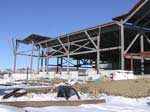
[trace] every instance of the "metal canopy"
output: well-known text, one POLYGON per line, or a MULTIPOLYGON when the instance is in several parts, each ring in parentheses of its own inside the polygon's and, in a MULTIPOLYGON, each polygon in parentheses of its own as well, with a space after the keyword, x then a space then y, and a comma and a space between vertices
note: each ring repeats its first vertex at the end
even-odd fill
POLYGON ((57 57, 66 56, 68 55, 62 53, 66 51, 65 50, 62 46, 60 42, 60 40, 66 49, 68 46, 68 40, 70 45, 69 51, 70 53, 70 57, 71 57, 75 59, 80 59, 82 58, 87 59, 91 59, 96 60, 96 51, 95 47, 88 37, 89 34, 94 43, 97 43, 97 36, 99 36, 99 29, 101 26, 101 41, 100 48, 104 50, 99 51, 104 53, 101 54, 102 59, 107 60, 109 60, 110 57, 115 56, 115 54, 117 54, 119 47, 118 48, 120 42, 119 35, 119 30, 120 30, 119 26, 115 23, 111 22, 112 23, 106 23, 108 24, 101 25, 94 27, 82 30, 68 34, 54 38, 50 40, 48 40, 41 42, 35 44, 35 45, 39 45, 39 44, 44 48, 45 48, 49 47, 54 49, 60 52, 55 52, 57 53, 53 54, 54 52, 52 49, 51 53, 50 51, 48 55, 54 54, 53 55, 55 58, 55 56, 57 57), (107 51, 108 50, 110 49, 104 49, 106 48, 110 48, 114 47, 114 51, 112 51, 109 55, 107 51), (87 36, 86 32, 85 34, 86 31, 88 34, 87 36), (85 46, 83 45, 86 44, 85 46), (82 46, 81 48, 79 47, 82 46), (79 48, 81 49, 78 49, 79 48), (77 49, 79 50, 76 50, 77 49), (74 52, 75 51, 77 52, 74 52), (72 53, 73 52, 75 53, 72 53))
POLYGON ((85 31, 87 31, 91 38, 94 37, 96 37, 97 36, 99 32, 99 28, 102 27, 102 29, 101 33, 105 33, 118 30, 118 25, 117 27, 116 23, 112 22, 108 23, 105 24, 101 25, 100 25, 93 27, 85 29, 71 33, 67 34, 51 39, 43 41, 40 42, 35 44, 36 45, 41 44, 43 48, 46 48, 48 46, 53 46, 60 45, 60 43, 58 39, 59 39, 61 40, 63 44, 68 42, 68 38, 69 40, 69 42, 73 42, 81 39, 87 39, 88 41, 88 38, 86 34, 85 35, 85 31), (46 42, 46 47, 45 45, 46 42))
POLYGON ((47 40, 51 38, 49 37, 43 36, 35 34, 31 34, 31 35, 22 40, 18 39, 19 42, 26 44, 32 44, 32 42, 37 43, 41 41, 47 40))

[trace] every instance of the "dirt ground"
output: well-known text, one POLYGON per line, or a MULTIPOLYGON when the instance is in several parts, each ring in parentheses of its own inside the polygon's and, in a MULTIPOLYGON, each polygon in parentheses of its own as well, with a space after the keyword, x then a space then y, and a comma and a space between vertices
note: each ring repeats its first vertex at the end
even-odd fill
POLYGON ((109 95, 122 96, 133 98, 145 97, 150 96, 150 78, 144 78, 142 79, 129 80, 115 81, 107 81, 101 82, 98 84, 97 84, 94 82, 89 83, 85 84, 78 84, 74 85, 74 89, 75 88, 79 91, 83 93, 94 93, 92 92, 96 90, 100 93, 105 93, 109 95))
MULTIPOLYGON (((84 93, 88 93, 92 94, 96 91, 98 93, 105 93, 109 95, 119 96, 123 96, 133 98, 147 97, 150 96, 150 78, 140 78, 142 79, 129 80, 111 81, 105 81, 101 82, 98 84, 94 82, 88 82, 84 84, 80 84, 76 83, 73 87, 79 92, 84 93)), ((26 91, 29 93, 38 93, 36 94, 45 93, 52 93, 57 92, 57 88, 49 87, 45 88, 43 88, 29 89, 26 91)), ((65 83, 67 81, 65 80, 58 79, 54 79, 50 81, 42 81, 45 82, 49 82, 54 84, 63 83, 61 82, 65 83)))
POLYGON ((105 100, 103 99, 99 99, 97 100, 78 100, 74 101, 76 100, 72 101, 26 101, 12 102, 0 102, 0 104, 12 106, 18 107, 20 108, 29 107, 33 106, 31 107, 39 107, 37 108, 41 107, 54 106, 78 106, 84 104, 94 104, 105 103, 105 100))

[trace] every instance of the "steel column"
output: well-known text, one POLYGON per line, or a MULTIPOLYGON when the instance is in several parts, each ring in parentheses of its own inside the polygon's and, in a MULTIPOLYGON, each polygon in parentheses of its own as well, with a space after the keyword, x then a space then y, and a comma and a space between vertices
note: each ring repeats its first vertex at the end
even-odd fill
POLYGON ((67 52, 67 72, 69 75, 70 71, 69 67, 70 65, 70 47, 69 40, 69 36, 68 38, 68 48, 66 54, 67 52))
POLYGON ((70 56, 68 52, 67 57, 67 71, 68 75, 70 72, 69 68, 70 64, 70 56))
POLYGON ((59 58, 61 59, 61 65, 60 70, 60 74, 62 74, 62 70, 63 64, 63 57, 59 58))
POLYGON ((17 58, 16 60, 17 56, 17 51, 19 44, 16 39, 15 43, 16 42, 15 44, 13 39, 12 38, 13 49, 14 59, 13 72, 14 73, 16 73, 16 64, 17 58))
POLYGON ((41 63, 41 70, 43 73, 43 62, 44 52, 42 48, 42 52, 41 63))
POLYGON ((32 40, 32 48, 30 60, 30 73, 32 73, 33 67, 32 69, 33 63, 33 58, 34 46, 34 42, 32 40))
POLYGON ((124 51, 124 26, 121 22, 120 26, 121 28, 121 69, 124 70, 125 68, 125 64, 124 51))
POLYGON ((80 60, 78 59, 77 59, 77 72, 79 69, 80 60))
POLYGON ((100 46, 100 40, 101 28, 99 28, 99 35, 97 37, 97 67, 96 65, 97 69, 97 72, 99 75, 100 71, 100 63, 99 65, 100 61, 100 50, 99 52, 100 46))
POLYGON ((13 73, 16 73, 16 60, 17 56, 15 52, 14 55, 14 62, 13 73))
POLYGON ((134 71, 134 67, 133 56, 131 56, 130 62, 131 66, 130 64, 131 68, 131 71, 134 71))
POLYGON ((39 75, 40 69, 40 46, 38 49, 38 61, 37 72, 39 75))
MULTIPOLYGON (((48 74, 48 71, 50 70, 48 70, 49 58, 46 58, 46 74, 48 74)), ((48 57, 49 48, 46 48, 46 54, 48 57)))
POLYGON ((56 73, 58 73, 59 69, 59 58, 57 58, 57 69, 56 73))
MULTIPOLYGON (((141 48, 141 52, 144 52, 144 39, 143 35, 141 35, 140 42, 141 48)), ((141 74, 144 75, 144 59, 142 55, 141 60, 141 74)))

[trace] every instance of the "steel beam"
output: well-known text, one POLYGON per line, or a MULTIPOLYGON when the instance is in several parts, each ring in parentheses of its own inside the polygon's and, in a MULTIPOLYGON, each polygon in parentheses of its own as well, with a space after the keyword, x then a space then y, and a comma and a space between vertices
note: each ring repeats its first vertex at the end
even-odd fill
MULTIPOLYGON (((56 53, 58 53, 56 52, 60 50, 64 47, 59 48, 57 51, 56 51, 46 57, 46 58, 50 58, 52 56, 56 53)), ((65 55, 64 52, 63 54, 65 55)))
POLYGON ((52 48, 53 50, 60 53, 65 54, 65 52, 60 51, 64 48, 62 47, 58 49, 58 50, 54 48, 52 48))
MULTIPOLYGON (((31 50, 22 51, 18 51, 17 53, 21 53, 32 52, 32 48, 31 50)), ((33 51, 37 51, 35 48, 33 51)))
POLYGON ((94 27, 82 30, 68 34, 57 37, 57 38, 45 40, 37 43, 34 45, 42 44, 43 43, 50 42, 54 40, 58 39, 69 36, 73 35, 84 32, 86 30, 90 30, 95 29, 101 27, 105 27, 109 25, 113 25, 117 23, 116 22, 112 22, 108 24, 105 24, 94 27))
MULTIPOLYGON (((69 55, 71 56, 74 55, 84 54, 88 53, 92 53, 97 52, 96 48, 95 50, 85 51, 72 53, 71 51, 69 55)), ((113 47, 107 48, 99 49, 100 52, 107 51, 115 50, 120 49, 121 49, 121 46, 116 46, 118 47, 113 47)), ((54 58, 57 57, 68 56, 66 55, 62 54, 64 55, 60 55, 50 56, 54 58)))
POLYGON ((116 46, 118 47, 113 47, 107 48, 99 49, 100 52, 107 51, 115 50, 120 49, 121 49, 121 46, 116 46))
MULTIPOLYGON (((81 39, 70 42, 70 45, 74 45, 72 44, 85 41, 87 41, 87 38, 83 38, 85 39, 81 39)), ((49 47, 55 48, 56 47, 63 46, 60 44, 56 44, 58 45, 52 45, 49 47)), ((69 44, 68 43, 67 41, 66 43, 62 43, 65 45, 69 44)), ((93 37, 93 40, 97 38, 98 37, 93 37)))
MULTIPOLYGON (((16 53, 16 55, 29 56, 31 57, 32 55, 30 54, 18 53, 16 53)), ((33 55, 33 58, 34 57, 39 57, 37 55, 33 55)))
MULTIPOLYGON (((68 62, 67 61, 68 60, 64 58, 62 59, 66 61, 66 62, 62 63, 64 64, 68 62)), ((70 60, 72 59, 69 60, 70 64, 74 65, 76 65, 71 62, 71 61, 74 59, 70 60)))
POLYGON ((126 54, 135 42, 140 35, 140 33, 138 33, 132 41, 125 51, 125 55, 126 54))
POLYGON ((59 43, 60 43, 66 52, 67 52, 67 49, 66 48, 60 39, 58 38, 59 43))
MULTIPOLYGON (((50 65, 47 66, 53 66, 57 67, 57 65, 48 64, 50 65)), ((83 68, 92 68, 90 67, 80 67, 83 68)), ((67 67, 65 64, 63 67, 67 67)), ((68 66, 71 67, 76 67, 74 66, 68 66)))
MULTIPOLYGON (((141 31, 146 32, 150 32, 150 29, 146 29, 145 30, 144 25, 142 27, 130 25, 131 24, 124 24, 124 28, 133 30, 134 32, 134 30, 138 32, 141 31)), ((145 24, 146 25, 148 22, 145 23, 145 24)), ((149 21, 149 23, 150 23, 150 22, 149 21)))
POLYGON ((84 44, 73 51, 71 51, 71 53, 75 53, 77 51, 89 44, 91 42, 88 42, 84 44))
POLYGON ((146 39, 150 46, 150 40, 146 34, 144 33, 142 33, 146 39))
MULTIPOLYGON (((141 57, 137 56, 133 56, 133 59, 139 60, 143 59, 141 57)), ((126 59, 131 59, 131 56, 125 56, 126 59)), ((150 58, 144 58, 144 59, 149 61, 150 59, 150 58)))
POLYGON ((63 54, 64 52, 61 51, 63 48, 62 45, 59 45, 59 46, 56 45, 56 46, 50 46, 50 47, 46 47, 46 48, 50 48, 53 49, 55 51, 59 52, 63 54), (58 49, 55 48, 56 46, 59 47, 60 46, 61 49, 58 50, 58 49))
POLYGON ((86 35, 92 43, 97 50, 97 46, 93 40, 87 32, 86 30, 85 33, 86 35))
POLYGON ((94 48, 89 47, 77 44, 73 44, 73 45, 84 48, 90 50, 94 50, 94 48))

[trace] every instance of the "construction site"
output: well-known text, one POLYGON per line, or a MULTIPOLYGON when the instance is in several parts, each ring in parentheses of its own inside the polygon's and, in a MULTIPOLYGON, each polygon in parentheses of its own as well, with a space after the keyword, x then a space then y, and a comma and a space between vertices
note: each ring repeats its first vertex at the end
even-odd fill
POLYGON ((139 0, 129 12, 120 16, 113 18, 111 22, 77 31, 56 37, 43 36, 36 34, 32 34, 24 38, 12 39, 13 47, 13 54, 14 58, 13 63, 13 72, 3 73, 0 78, 0 111, 9 112, 9 110, 12 112, 52 112, 50 111, 61 112, 63 111, 68 112, 83 112, 87 111, 98 112, 123 112, 128 111, 145 112, 149 112, 150 104, 150 0, 139 0), (18 63, 24 63, 22 56, 23 57, 28 57, 29 64, 28 66, 20 67, 18 63))
POLYGON ((33 58, 37 58, 37 66, 36 73, 43 72, 41 71, 48 73, 51 67, 55 67, 56 73, 61 73, 62 69, 69 73, 71 67, 78 71, 81 68, 95 68, 95 69, 99 75, 101 69, 120 70, 129 70, 134 71, 134 74, 150 74, 150 23, 149 21, 150 13, 149 9, 150 1, 141 0, 138 4, 133 7, 128 13, 114 18, 112 22, 90 28, 85 29, 64 35, 54 38, 42 36, 35 34, 33 34, 23 39, 16 39, 14 43, 14 73, 16 72, 16 68, 17 58, 18 55, 25 56, 30 56, 30 63, 29 68, 31 73, 33 69, 33 62, 34 64, 33 58), (28 45, 32 45, 32 49, 23 51, 18 51, 22 44, 28 45), (57 62, 54 64, 48 60, 53 58, 57 58, 57 62), (103 67, 104 63, 110 66, 108 67, 103 67))

